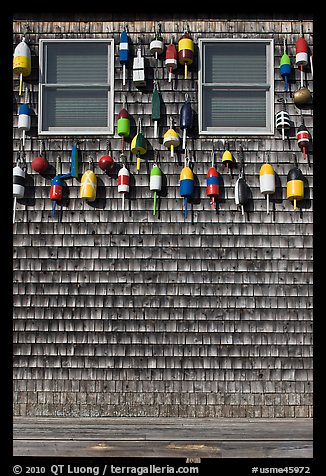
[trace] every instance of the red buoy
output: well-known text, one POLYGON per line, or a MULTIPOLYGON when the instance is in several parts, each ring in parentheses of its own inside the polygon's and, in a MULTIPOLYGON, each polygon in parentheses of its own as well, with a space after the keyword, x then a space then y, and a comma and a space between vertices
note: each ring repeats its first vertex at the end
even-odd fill
POLYGON ((34 158, 31 165, 33 170, 41 174, 45 172, 48 169, 49 165, 46 159, 40 155, 34 158))
POLYGON ((106 172, 109 172, 113 170, 115 162, 114 161, 112 157, 108 155, 104 155, 99 159, 98 164, 101 169, 106 172))

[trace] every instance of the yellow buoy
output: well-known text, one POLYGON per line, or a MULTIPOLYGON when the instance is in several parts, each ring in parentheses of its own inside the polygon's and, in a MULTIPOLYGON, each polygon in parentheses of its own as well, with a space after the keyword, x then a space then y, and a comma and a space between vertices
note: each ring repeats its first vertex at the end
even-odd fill
POLYGON ((80 190, 81 198, 91 202, 95 200, 96 199, 97 179, 95 173, 89 169, 87 170, 86 170, 81 179, 81 183, 80 190))
POLYGON ((20 77, 19 95, 22 95, 22 78, 31 74, 31 52, 26 42, 24 36, 21 42, 17 45, 14 52, 13 61, 13 72, 20 77))

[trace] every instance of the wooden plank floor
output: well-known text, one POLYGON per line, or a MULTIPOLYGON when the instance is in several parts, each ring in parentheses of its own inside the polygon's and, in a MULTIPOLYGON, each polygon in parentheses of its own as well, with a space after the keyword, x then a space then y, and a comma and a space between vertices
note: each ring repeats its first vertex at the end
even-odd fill
POLYGON ((123 457, 219 458, 313 458, 312 419, 229 419, 153 418, 53 418, 15 417, 13 421, 13 456, 52 456, 65 457, 84 456, 123 457))

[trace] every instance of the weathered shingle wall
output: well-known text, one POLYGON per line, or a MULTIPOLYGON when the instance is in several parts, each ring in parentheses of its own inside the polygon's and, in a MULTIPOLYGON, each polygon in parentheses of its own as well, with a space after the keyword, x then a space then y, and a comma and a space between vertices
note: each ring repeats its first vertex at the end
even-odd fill
MULTIPOLYGON (((155 22, 138 20, 128 22, 129 38, 135 44, 141 36, 144 46, 148 87, 143 93, 133 86, 129 68, 127 86, 123 87, 119 51, 119 38, 125 21, 14 21, 14 47, 25 32, 32 54, 32 75, 24 80, 31 92, 32 127, 26 138, 27 183, 25 198, 18 201, 13 233, 14 247, 14 414, 48 416, 162 416, 307 417, 312 415, 312 259, 313 147, 304 163, 296 138, 296 129, 292 127, 289 141, 283 141, 279 132, 272 136, 230 137, 230 148, 239 162, 239 145, 243 144, 246 178, 253 195, 244 217, 234 203, 234 186, 238 173, 227 175, 221 163, 223 144, 214 136, 199 136, 196 121, 189 135, 189 149, 197 186, 189 217, 184 221, 178 183, 184 155, 179 147, 176 159, 171 159, 161 140, 172 116, 179 133, 179 111, 187 92, 197 119, 198 108, 197 61, 189 69, 189 79, 184 81, 182 66, 178 70, 177 79, 169 84, 162 60, 158 62, 159 88, 165 110, 160 125, 160 139, 154 139, 151 115, 152 82, 155 60, 149 53, 155 22), (79 196, 79 180, 68 179, 61 221, 51 218, 52 203, 48 197, 52 175, 45 177, 34 172, 30 165, 38 150, 37 123, 38 89, 38 39, 55 38, 94 38, 113 37, 115 41, 115 123, 125 95, 134 137, 139 116, 149 146, 138 176, 135 172, 135 157, 127 153, 133 184, 126 210, 122 211, 116 178, 104 174, 97 166, 98 198, 93 204, 83 203, 79 196), (296 213, 286 197, 286 176, 294 161, 294 153, 305 178, 305 197, 296 213), (223 191, 217 212, 213 211, 206 196, 206 174, 211 159, 212 141, 216 150, 216 165, 223 178, 223 191), (160 165, 166 180, 157 218, 152 215, 153 198, 149 188, 149 175, 155 149, 160 152, 160 165), (272 200, 272 213, 266 215, 266 202, 259 190, 259 169, 267 159, 277 172, 277 191, 272 200)), ((173 34, 176 42, 187 22, 195 44, 199 37, 273 38, 275 42, 275 111, 280 110, 279 98, 285 97, 283 81, 279 74, 279 63, 285 37, 292 63, 301 23, 309 46, 313 46, 313 27, 311 18, 275 20, 266 18, 193 20, 181 17, 172 21, 162 20, 162 34, 167 44, 173 34)), ((64 173, 68 171, 73 137, 61 136, 45 139, 47 159, 54 168, 57 155, 61 155, 64 173)), ((85 170, 89 155, 96 161, 105 151, 106 137, 89 138, 80 136, 80 172, 85 170)), ((14 77, 13 164, 16 160, 21 136, 17 128, 18 80, 14 77)), ((301 124, 301 112, 287 94, 287 109, 296 128, 301 124)), ((113 157, 118 163, 122 139, 116 133, 109 139, 113 157)), ((303 110, 305 124, 313 137, 312 107, 303 110)), ((291 92, 299 87, 300 72, 295 68, 291 92)), ((310 73, 306 77, 309 89, 314 92, 310 73)))

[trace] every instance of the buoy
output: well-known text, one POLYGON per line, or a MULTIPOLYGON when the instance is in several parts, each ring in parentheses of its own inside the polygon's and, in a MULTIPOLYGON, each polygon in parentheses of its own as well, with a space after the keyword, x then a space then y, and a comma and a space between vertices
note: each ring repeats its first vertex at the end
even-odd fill
POLYGON ((146 84, 145 75, 144 58, 142 55, 141 50, 141 46, 139 45, 137 49, 137 56, 134 58, 133 63, 133 81, 137 88, 138 87, 145 86, 146 84))
POLYGON ((194 192, 194 176, 192 171, 190 167, 189 166, 189 159, 186 163, 186 159, 185 161, 186 165, 184 167, 181 171, 180 176, 179 187, 180 185, 180 194, 184 199, 184 218, 186 219, 188 215, 188 201, 192 196, 194 192))
POLYGON ((81 180, 80 193, 81 198, 87 200, 85 201, 93 202, 96 198, 97 182, 97 178, 93 170, 91 170, 91 165, 92 167, 93 162, 91 159, 89 162, 89 169, 86 170, 82 176, 81 180))
POLYGON ((169 45, 167 46, 165 58, 165 66, 168 70, 169 72, 168 79, 170 83, 172 79, 173 72, 177 67, 177 62, 178 56, 176 48, 173 42, 173 40, 171 37, 171 41, 169 45))
POLYGON ((124 166, 123 164, 118 173, 118 193, 122 193, 122 208, 124 211, 125 205, 125 197, 129 192, 129 181, 130 175, 128 170, 125 165, 124 166))
POLYGON ((154 87, 152 97, 152 115, 151 117, 154 122, 154 138, 158 138, 158 121, 160 120, 161 116, 161 101, 160 96, 157 85, 157 81, 155 79, 154 83, 154 87))
POLYGON ((188 31, 186 31, 181 37, 178 42, 178 59, 180 64, 185 66, 184 67, 184 78, 187 79, 188 77, 188 65, 191 65, 193 63, 194 53, 194 43, 188 31))
POLYGON ((247 203, 249 199, 249 188, 244 176, 244 170, 243 149, 241 145, 240 148, 241 162, 239 176, 236 182, 235 187, 235 201, 236 205, 240 205, 242 215, 244 215, 244 207, 247 203))
POLYGON ((150 53, 155 56, 156 61, 158 59, 158 55, 162 54, 164 50, 164 45, 163 40, 161 34, 161 24, 159 23, 157 28, 156 29, 155 34, 155 38, 151 41, 150 46, 150 53))
POLYGON ((120 40, 119 51, 120 55, 119 57, 121 65, 122 63, 123 73, 123 85, 127 84, 126 83, 126 66, 128 62, 129 54, 129 45, 127 32, 125 27, 120 36, 120 40))
POLYGON ((228 173, 230 167, 231 170, 231 164, 233 163, 234 159, 231 153, 228 149, 228 145, 225 147, 227 147, 222 156, 222 164, 226 166, 226 170, 228 173))
POLYGON ((42 142, 40 139, 40 146, 39 155, 33 159, 33 160, 31 164, 32 168, 35 172, 41 173, 39 174, 45 173, 49 166, 49 164, 46 159, 42 155, 42 142))
POLYGON ((113 170, 115 163, 115 162, 113 159, 110 155, 102 155, 98 161, 98 164, 101 169, 102 170, 109 173, 110 172, 113 170))
POLYGON ((303 176, 301 171, 298 167, 294 167, 288 172, 287 179, 287 199, 293 202, 294 210, 298 210, 297 205, 297 201, 303 200, 304 194, 304 187, 303 176))
POLYGON ((300 108, 300 107, 308 104, 311 103, 312 99, 312 95, 309 89, 308 88, 303 86, 296 90, 293 94, 293 100, 295 105, 300 108))
POLYGON ((182 147, 185 151, 186 147, 186 140, 187 130, 189 130, 192 126, 193 118, 193 114, 191 105, 189 100, 188 99, 189 97, 187 93, 185 96, 185 101, 181 108, 180 113, 180 127, 183 131, 183 138, 182 147))
POLYGON ((138 125, 138 130, 136 135, 133 139, 131 145, 131 152, 136 155, 137 161, 136 167, 137 173, 139 173, 141 165, 141 160, 140 156, 145 154, 147 151, 146 144, 146 140, 143 135, 141 131, 141 121, 139 118, 138 125))
POLYGON ((172 159, 174 156, 174 149, 180 145, 180 137, 178 133, 172 128, 172 117, 170 120, 170 127, 166 132, 164 135, 163 140, 163 145, 170 149, 170 154, 172 159))
POLYGON ((306 158, 309 146, 309 132, 307 128, 305 126, 303 122, 302 123, 299 127, 297 133, 297 140, 299 148, 302 150, 304 160, 306 160, 306 158))
POLYGON ((161 170, 156 163, 154 163, 150 174, 150 190, 155 192, 154 193, 153 213, 154 217, 156 214, 157 194, 157 192, 160 192, 162 187, 162 172, 161 170))
POLYGON ((28 100, 29 94, 28 88, 26 88, 25 93, 25 103, 21 104, 19 108, 18 117, 18 127, 22 132, 22 140, 23 148, 25 145, 25 132, 30 130, 31 124, 31 119, 30 110, 27 104, 28 100))
POLYGON ((57 175, 52 179, 50 191, 50 198, 53 202, 52 213, 52 220, 54 220, 54 215, 56 207, 57 202, 59 202, 62 200, 63 192, 63 180, 61 176, 57 175))
POLYGON ((289 114, 287 111, 283 110, 277 113, 275 117, 276 123, 276 127, 278 131, 281 131, 282 135, 282 140, 286 139, 285 138, 285 131, 289 131, 291 123, 289 114))
POLYGON ((31 73, 31 52, 26 42, 25 37, 22 37, 21 41, 16 47, 14 51, 13 60, 13 70, 14 74, 18 75, 20 79, 19 90, 19 96, 23 95, 22 94, 22 87, 23 77, 29 76, 31 73))
POLYGON ((14 199, 13 212, 13 223, 15 223, 16 207, 16 202, 17 198, 20 199, 24 197, 25 191, 26 168, 26 166, 25 165, 21 166, 20 163, 21 162, 20 157, 20 153, 19 155, 16 164, 16 165, 13 169, 13 195, 14 199))
POLYGON ((74 178, 78 179, 78 150, 77 145, 75 142, 72 147, 71 158, 71 169, 70 176, 74 178))
POLYGON ((215 209, 216 202, 217 198, 219 195, 219 191, 220 179, 219 174, 217 170, 214 166, 214 152, 212 155, 212 161, 211 166, 208 170, 206 178, 206 193, 209 198, 210 196, 210 203, 212 208, 215 209))
POLYGON ((295 62, 296 66, 300 69, 301 87, 303 87, 303 68, 308 64, 309 60, 309 50, 308 45, 304 37, 303 36, 303 27, 301 24, 301 37, 297 40, 296 45, 296 58, 295 62))
POLYGON ((267 203, 267 214, 269 214, 269 195, 275 192, 275 173, 273 168, 271 164, 267 163, 266 163, 261 166, 260 171, 260 192, 266 195, 267 203))
POLYGON ((130 119, 129 114, 125 106, 125 102, 124 101, 123 107, 120 111, 118 115, 117 126, 117 131, 119 136, 122 137, 122 154, 124 151, 124 147, 125 139, 129 137, 130 133, 130 119))
POLYGON ((285 82, 285 91, 287 92, 289 89, 289 78, 291 74, 291 61, 286 51, 286 41, 284 38, 284 51, 282 56, 280 60, 280 74, 283 78, 285 82))

